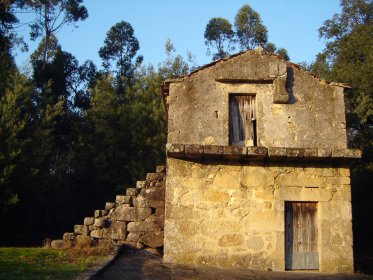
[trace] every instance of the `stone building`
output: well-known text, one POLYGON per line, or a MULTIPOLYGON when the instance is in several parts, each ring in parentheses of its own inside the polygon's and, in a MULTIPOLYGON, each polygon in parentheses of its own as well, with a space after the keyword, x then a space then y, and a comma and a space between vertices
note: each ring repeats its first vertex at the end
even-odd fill
POLYGON ((163 93, 168 119, 166 194, 164 241, 164 258, 167 262, 282 271, 286 270, 307 269, 328 272, 353 272, 351 199, 349 162, 361 156, 360 150, 348 149, 347 144, 344 98, 345 85, 323 81, 296 65, 261 50, 253 50, 240 53, 205 66, 186 76, 163 82, 163 93))

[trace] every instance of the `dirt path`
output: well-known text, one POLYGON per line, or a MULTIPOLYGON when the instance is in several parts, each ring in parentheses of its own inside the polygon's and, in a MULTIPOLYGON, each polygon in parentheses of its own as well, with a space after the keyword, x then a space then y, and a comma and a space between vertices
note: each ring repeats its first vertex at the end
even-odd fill
POLYGON ((330 280, 335 279, 339 280, 356 279, 373 279, 373 275, 349 274, 330 274, 311 272, 268 272, 256 271, 245 269, 222 269, 207 267, 200 267, 176 265, 164 264, 161 257, 157 256, 151 256, 140 253, 131 254, 129 253, 123 253, 108 267, 93 279, 99 280, 132 279, 130 280, 143 279, 159 280, 168 279, 179 280, 199 279, 203 280, 207 279, 215 280, 219 279, 223 280, 230 279, 234 280, 253 279, 275 280, 284 279, 317 279, 330 280))

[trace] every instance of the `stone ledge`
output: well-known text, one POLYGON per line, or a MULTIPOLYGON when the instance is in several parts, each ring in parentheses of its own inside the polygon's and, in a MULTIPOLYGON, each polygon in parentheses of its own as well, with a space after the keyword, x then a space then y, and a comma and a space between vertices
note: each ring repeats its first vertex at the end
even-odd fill
POLYGON ((267 148, 265 147, 250 147, 230 146, 208 145, 186 144, 173 144, 168 143, 166 146, 166 155, 171 158, 192 159, 217 159, 240 160, 282 160, 287 161, 292 160, 315 161, 348 161, 360 159, 362 154, 361 150, 355 149, 336 149, 314 148, 296 148, 274 147, 267 148))

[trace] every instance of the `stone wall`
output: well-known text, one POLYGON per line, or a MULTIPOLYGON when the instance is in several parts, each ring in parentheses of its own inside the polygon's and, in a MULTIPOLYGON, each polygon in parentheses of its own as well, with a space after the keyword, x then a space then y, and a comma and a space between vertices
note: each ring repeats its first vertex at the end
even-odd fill
POLYGON ((257 126, 257 145, 263 147, 314 148, 347 148, 343 87, 321 81, 293 64, 287 63, 279 58, 260 51, 248 51, 242 54, 218 62, 169 84, 168 109, 168 143, 219 145, 228 146, 228 136, 229 108, 228 104, 229 94, 254 94, 256 98, 257 126))
POLYGON ((75 245, 80 242, 87 243, 93 246, 101 242, 111 243, 111 245, 126 245, 138 249, 144 249, 148 248, 160 251, 163 249, 163 243, 164 236, 163 232, 164 226, 165 196, 165 175, 166 171, 165 166, 158 166, 155 173, 148 173, 145 181, 138 181, 135 188, 126 188, 126 195, 116 195, 116 202, 106 202, 104 210, 95 210, 93 216, 84 218, 83 224, 74 226, 74 231, 65 233, 62 239, 58 240, 52 240, 51 247, 70 247, 75 245))
POLYGON ((318 244, 320 259, 320 271, 331 272, 353 272, 352 239, 352 225, 349 168, 328 163, 316 163, 295 162, 289 163, 271 162, 237 162, 227 161, 213 162, 208 160, 200 161, 192 161, 168 158, 167 163, 165 240, 164 258, 166 262, 232 267, 242 267, 254 269, 283 271, 285 267, 284 228, 284 209, 285 201, 298 201, 317 202, 318 244))

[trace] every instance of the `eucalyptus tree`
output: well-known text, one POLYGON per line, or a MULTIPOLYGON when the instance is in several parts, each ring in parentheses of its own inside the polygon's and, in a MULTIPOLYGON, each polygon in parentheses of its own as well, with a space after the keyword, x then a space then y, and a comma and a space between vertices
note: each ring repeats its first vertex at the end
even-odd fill
POLYGON ((45 39, 43 54, 43 66, 46 63, 48 50, 51 44, 51 38, 64 26, 74 24, 81 20, 85 20, 88 16, 88 11, 82 4, 83 0, 24 0, 25 4, 24 8, 31 10, 35 16, 34 22, 30 26, 31 30, 30 35, 32 40, 35 40, 40 37, 45 39))
POLYGON ((117 93, 122 94, 126 92, 126 87, 132 88, 133 82, 134 70, 141 64, 143 57, 141 56, 136 56, 138 49, 139 51, 140 46, 138 41, 134 34, 134 30, 129 22, 121 21, 110 28, 106 35, 104 42, 104 46, 100 48, 99 55, 103 61, 104 68, 108 71, 112 68, 112 63, 115 63, 116 73, 117 93))
POLYGON ((236 30, 236 34, 239 43, 242 50, 253 49, 257 46, 260 45, 264 46, 267 42, 267 28, 263 24, 258 13, 249 6, 250 5, 245 4, 245 5, 241 7, 236 15, 235 19, 234 24, 236 30))
POLYGON ((220 59, 225 57, 234 49, 233 45, 234 41, 234 32, 231 23, 227 19, 216 17, 211 19, 206 26, 204 34, 205 41, 205 45, 206 45, 208 49, 207 54, 211 54, 212 50, 210 49, 216 49, 216 51, 213 55, 213 59, 220 59))

